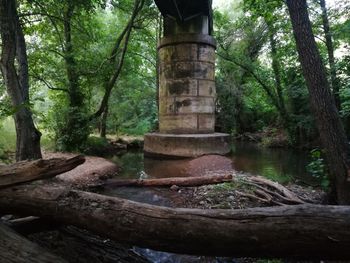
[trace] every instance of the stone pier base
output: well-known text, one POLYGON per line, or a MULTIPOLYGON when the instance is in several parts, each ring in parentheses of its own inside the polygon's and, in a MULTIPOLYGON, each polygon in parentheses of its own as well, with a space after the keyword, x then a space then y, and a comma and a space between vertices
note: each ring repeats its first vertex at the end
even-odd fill
POLYGON ((196 157, 204 155, 213 154, 225 155, 230 152, 230 135, 221 133, 201 134, 170 134, 154 133, 150 133, 145 135, 144 140, 144 150, 145 156, 158 157, 166 157, 170 158, 183 157, 196 157))

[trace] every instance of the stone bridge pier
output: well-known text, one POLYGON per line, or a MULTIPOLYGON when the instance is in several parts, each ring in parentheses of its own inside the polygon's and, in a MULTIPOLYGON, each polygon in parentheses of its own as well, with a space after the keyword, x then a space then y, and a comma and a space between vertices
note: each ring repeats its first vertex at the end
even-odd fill
MULTIPOLYGON (((216 99, 215 78, 215 58, 216 40, 210 35, 211 31, 210 14, 202 11, 197 15, 184 21, 182 13, 176 18, 169 15, 170 10, 162 10, 160 5, 156 2, 164 17, 164 35, 158 46, 159 68, 159 132, 146 134, 144 148, 145 155, 152 156, 175 157, 194 157, 209 154, 227 154, 229 150, 229 134, 215 133, 215 103, 216 99)), ((183 11, 189 15, 189 9, 187 5, 187 9, 183 11)), ((177 6, 176 10, 180 9, 185 7, 177 6)))

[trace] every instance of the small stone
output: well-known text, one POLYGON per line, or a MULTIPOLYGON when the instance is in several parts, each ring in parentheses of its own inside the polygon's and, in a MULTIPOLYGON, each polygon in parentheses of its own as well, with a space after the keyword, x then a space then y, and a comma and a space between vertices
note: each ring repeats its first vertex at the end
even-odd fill
POLYGON ((178 191, 180 188, 176 185, 172 185, 170 188, 170 190, 174 191, 178 191))

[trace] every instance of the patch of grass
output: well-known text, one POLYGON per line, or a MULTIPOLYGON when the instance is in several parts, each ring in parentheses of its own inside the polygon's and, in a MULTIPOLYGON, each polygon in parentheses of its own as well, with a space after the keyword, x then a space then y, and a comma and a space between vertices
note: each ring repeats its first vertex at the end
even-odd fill
POLYGON ((239 184, 237 182, 233 181, 231 182, 227 182, 219 184, 214 185, 213 189, 215 192, 228 191, 237 189, 239 186, 239 184))
POLYGON ((247 184, 246 185, 242 179, 242 181, 238 179, 237 180, 230 182, 223 183, 215 185, 214 184, 213 190, 215 193, 226 192, 236 190, 241 190, 252 191, 253 189, 253 187, 247 184))

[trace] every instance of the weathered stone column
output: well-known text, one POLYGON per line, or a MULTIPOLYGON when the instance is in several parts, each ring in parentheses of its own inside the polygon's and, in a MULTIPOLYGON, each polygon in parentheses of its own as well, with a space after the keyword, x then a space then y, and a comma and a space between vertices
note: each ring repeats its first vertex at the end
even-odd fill
POLYGON ((183 34, 181 35, 169 36, 162 39, 158 48, 159 56, 160 73, 159 84, 159 125, 160 133, 193 134, 213 133, 215 124, 215 47, 216 47, 214 39, 210 35, 194 34, 183 34))
POLYGON ((172 0, 155 0, 164 18, 164 35, 158 46, 159 64, 159 133, 145 134, 144 151, 146 155, 173 157, 194 157, 209 154, 225 154, 229 152, 229 135, 215 132, 215 101, 216 97, 215 82, 215 53, 216 43, 211 34, 211 0, 196 1, 172 0))

